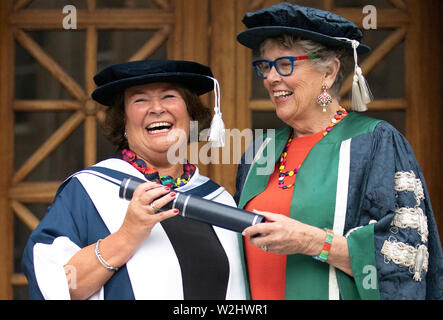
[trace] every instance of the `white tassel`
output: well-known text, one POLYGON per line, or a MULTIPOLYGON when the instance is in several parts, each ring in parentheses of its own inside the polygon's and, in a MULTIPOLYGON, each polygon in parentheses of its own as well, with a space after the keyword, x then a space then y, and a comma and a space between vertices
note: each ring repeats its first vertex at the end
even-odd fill
POLYGON ((358 60, 357 49, 360 44, 358 41, 346 38, 337 37, 337 39, 345 40, 351 43, 354 53, 354 60, 355 64, 353 81, 352 88, 352 108, 354 111, 361 112, 365 111, 368 109, 366 105, 372 101, 373 97, 368 84, 362 73, 361 69, 358 65, 358 60))
POLYGON ((224 147, 225 139, 225 127, 224 123, 222 119, 222 114, 220 113, 216 113, 213 118, 211 124, 209 136, 208 141, 212 141, 212 146, 217 147, 224 147))
POLYGON ((359 83, 357 74, 356 76, 355 74, 354 77, 352 87, 352 108, 353 110, 358 112, 362 112, 367 110, 367 106, 366 105, 362 100, 359 83))
POLYGON ((373 97, 368 85, 368 84, 362 73, 362 71, 360 67, 357 67, 356 70, 358 78, 361 96, 363 103, 366 104, 370 103, 373 99, 373 97))
POLYGON ((215 99, 214 114, 209 131, 209 135, 208 140, 212 142, 212 146, 217 147, 224 147, 225 141, 225 125, 222 118, 222 114, 220 111, 220 89, 218 81, 214 78, 210 78, 214 81, 214 95, 215 99))

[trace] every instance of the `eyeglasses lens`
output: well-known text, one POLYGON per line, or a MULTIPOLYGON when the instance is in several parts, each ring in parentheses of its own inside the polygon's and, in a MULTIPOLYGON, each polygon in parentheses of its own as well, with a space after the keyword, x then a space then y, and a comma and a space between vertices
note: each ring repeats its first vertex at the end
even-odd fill
POLYGON ((293 70, 293 62, 286 58, 280 58, 275 61, 275 64, 279 73, 284 76, 287 76, 291 74, 293 70))
POLYGON ((260 61, 255 64, 255 66, 261 77, 262 77, 266 78, 268 75, 270 71, 271 67, 269 63, 270 62, 264 61, 260 61))
POLYGON ((285 57, 282 57, 277 59, 273 61, 266 61, 268 60, 258 61, 254 62, 254 65, 259 74, 262 78, 265 78, 269 75, 271 68, 272 70, 272 66, 275 66, 278 73, 283 76, 288 76, 292 74, 293 70, 293 62, 289 59, 285 57))

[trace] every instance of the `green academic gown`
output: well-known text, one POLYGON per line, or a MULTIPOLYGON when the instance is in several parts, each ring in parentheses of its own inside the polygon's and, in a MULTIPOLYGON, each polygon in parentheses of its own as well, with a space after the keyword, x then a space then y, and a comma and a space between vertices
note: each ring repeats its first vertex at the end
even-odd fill
MULTIPOLYGON (((300 167, 293 189, 290 217, 306 224, 333 230, 335 235, 342 235, 347 237, 353 277, 329 265, 302 254, 287 255, 285 299, 434 299, 443 297, 443 255, 436 225, 424 179, 411 148, 405 138, 395 129, 386 122, 373 119, 355 113, 351 113, 313 147, 300 167), (420 208, 427 221, 426 226, 421 228, 412 223, 407 226, 392 222, 402 217, 399 208, 420 208), (408 179, 412 173, 416 179, 411 180, 416 186, 415 191, 401 189, 401 178, 408 179), (404 254, 403 249, 413 253, 407 259, 401 258, 404 254)), ((244 208, 249 201, 265 190, 269 177, 278 161, 292 129, 285 127, 257 139, 244 155, 238 169, 236 199, 239 207, 244 208)), ((244 258, 244 272, 247 279, 247 262, 244 258)))

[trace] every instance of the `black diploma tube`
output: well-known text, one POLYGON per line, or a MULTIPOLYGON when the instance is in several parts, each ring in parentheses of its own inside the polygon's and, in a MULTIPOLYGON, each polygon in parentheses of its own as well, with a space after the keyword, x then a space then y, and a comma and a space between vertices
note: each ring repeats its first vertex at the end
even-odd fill
MULTIPOLYGON (((203 222, 240 233, 246 228, 253 225, 264 222, 265 220, 264 216, 240 209, 212 201, 199 197, 175 191, 177 197, 157 211, 163 211, 171 209, 178 209, 181 216, 203 222)), ((120 197, 127 200, 131 200, 135 189, 140 184, 146 181, 138 180, 131 178, 125 178, 121 184, 119 192, 120 197)))

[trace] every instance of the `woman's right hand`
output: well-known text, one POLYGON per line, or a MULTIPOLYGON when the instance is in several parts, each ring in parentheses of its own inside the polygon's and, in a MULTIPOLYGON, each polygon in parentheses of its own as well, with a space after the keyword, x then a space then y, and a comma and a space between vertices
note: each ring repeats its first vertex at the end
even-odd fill
MULTIPOLYGON (((152 182, 148 182, 138 186, 134 192, 133 197, 129 204, 123 224, 118 231, 109 235, 100 242, 100 250, 102 258, 110 265, 118 268, 124 265, 131 257, 141 244, 149 235, 156 223, 176 215, 179 211, 169 210, 163 212, 155 213, 151 205, 153 201, 157 209, 162 207, 175 198, 175 194, 170 192, 168 188, 152 182)), ((99 262, 95 253, 96 242, 77 252, 68 262, 65 266, 67 274, 73 270, 76 272, 76 286, 70 287, 71 299, 86 299, 96 292, 107 282, 114 272, 107 269, 99 262)), ((68 280, 72 278, 69 275, 68 280)))
POLYGON ((170 188, 153 182, 147 182, 139 185, 135 190, 132 199, 129 204, 124 221, 119 231, 125 238, 127 244, 131 244, 137 247, 148 237, 153 227, 159 222, 177 215, 179 211, 176 208, 161 212, 155 212, 154 209, 158 210, 159 209, 174 199, 177 194, 170 192, 170 188))

